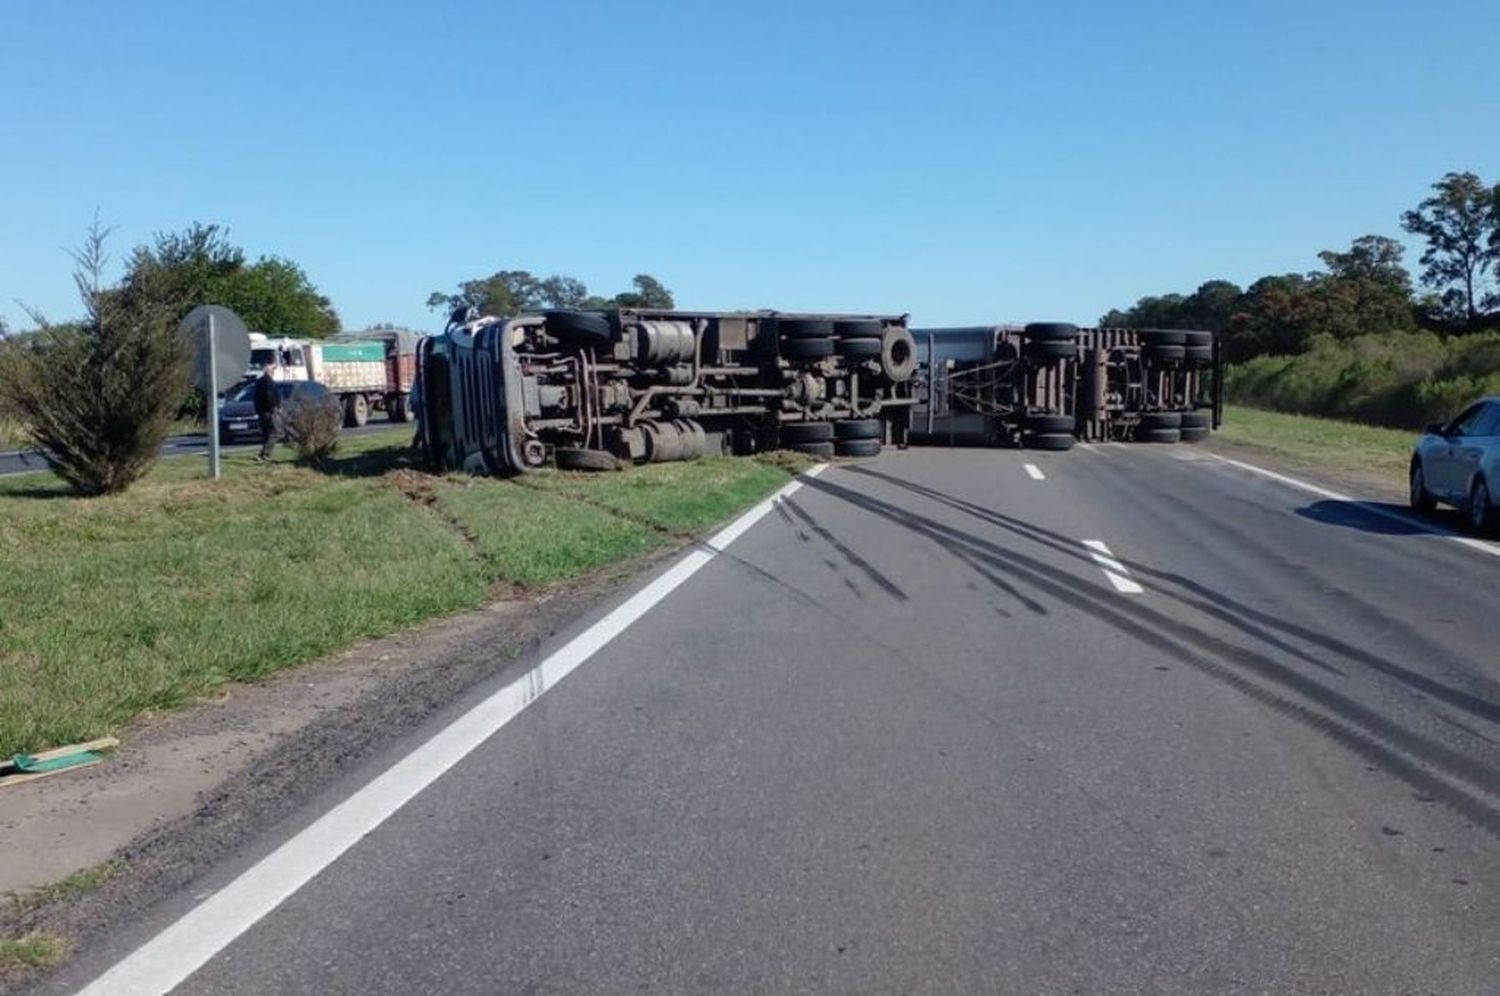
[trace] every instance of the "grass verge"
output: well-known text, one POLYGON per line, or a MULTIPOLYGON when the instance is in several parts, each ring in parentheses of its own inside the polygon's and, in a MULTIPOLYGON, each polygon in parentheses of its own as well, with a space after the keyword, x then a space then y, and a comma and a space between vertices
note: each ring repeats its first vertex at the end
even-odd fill
POLYGON ((60 963, 67 956, 68 942, 63 938, 47 931, 35 931, 16 938, 0 938, 0 980, 15 979, 34 971, 49 969, 60 963))
POLYGON ((701 532, 780 487, 794 470, 755 460, 715 460, 647 466, 612 475, 546 474, 522 483, 483 479, 425 477, 405 468, 405 429, 350 438, 321 474, 283 462, 261 467, 247 453, 227 457, 223 481, 205 481, 202 459, 166 459, 125 495, 78 500, 46 473, 0 479, 0 712, 0 755, 104 736, 143 714, 192 702, 228 682, 254 679, 430 618, 483 604, 497 584, 525 590, 546 587, 701 532))
POLYGON ((1323 418, 1287 414, 1237 406, 1227 406, 1222 427, 1214 438, 1230 445, 1268 454, 1339 479, 1387 484, 1396 489, 1404 489, 1415 433, 1323 418))

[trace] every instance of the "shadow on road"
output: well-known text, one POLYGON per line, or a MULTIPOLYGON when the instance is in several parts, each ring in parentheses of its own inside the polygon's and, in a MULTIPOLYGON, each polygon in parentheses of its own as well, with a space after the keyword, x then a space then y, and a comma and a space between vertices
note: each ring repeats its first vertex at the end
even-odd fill
POLYGON ((1417 535, 1430 534, 1433 527, 1447 528, 1455 532, 1460 532, 1461 519, 1456 512, 1444 511, 1431 513, 1426 522, 1416 519, 1411 511, 1404 506, 1387 502, 1322 500, 1297 509, 1295 514, 1309 520, 1380 535, 1417 535))
MULTIPOLYGON (((1160 601, 1121 599, 1099 588, 1079 585, 1074 575, 1041 559, 824 478, 810 478, 803 486, 843 501, 926 538, 1007 591, 1018 594, 1021 585, 1073 607, 1282 714, 1388 771, 1424 794, 1441 800, 1500 838, 1500 811, 1480 796, 1435 775, 1432 770, 1500 797, 1500 770, 1412 730, 1258 650, 1232 642, 1153 606, 1160 601), (1317 709, 1285 696, 1292 691, 1317 709)), ((1151 589, 1160 596, 1213 617, 1247 637, 1252 647, 1272 646, 1335 676, 1345 673, 1288 641, 1293 639, 1371 669, 1490 723, 1500 723, 1500 705, 1448 686, 1359 647, 1239 603, 1188 578, 1127 561, 1126 566, 1142 578, 1156 582, 1151 589)), ((1017 537, 1083 561, 1088 555, 1073 538, 868 467, 846 469, 961 511, 1017 537)))

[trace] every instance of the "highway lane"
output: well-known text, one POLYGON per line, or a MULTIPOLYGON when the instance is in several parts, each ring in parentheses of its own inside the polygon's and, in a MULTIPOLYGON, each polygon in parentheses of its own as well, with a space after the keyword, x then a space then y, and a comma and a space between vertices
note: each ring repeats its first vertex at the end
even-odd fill
MULTIPOLYGON (((24 450, 0 451, 0 477, 16 474, 45 471, 47 467, 45 460, 37 453, 24 450)), ((206 433, 174 435, 168 438, 162 448, 162 456, 177 456, 207 453, 208 441, 206 433)), ((341 431, 348 435, 360 435, 392 428, 399 427, 400 423, 392 423, 382 418, 361 427, 347 427, 341 431)), ((243 443, 223 448, 223 452, 240 452, 258 447, 259 443, 243 443)))
MULTIPOLYGON (((1181 447, 1096 447, 1066 454, 922 449, 831 470, 805 485, 557 686, 186 980, 179 993, 623 992, 1493 993, 1500 963, 1500 625, 1494 607, 1500 560, 1354 507, 1338 507, 1181 447)), ((81 982, 110 959, 86 956, 56 989, 81 982)), ((139 935, 164 926, 176 910, 149 916, 139 935)))

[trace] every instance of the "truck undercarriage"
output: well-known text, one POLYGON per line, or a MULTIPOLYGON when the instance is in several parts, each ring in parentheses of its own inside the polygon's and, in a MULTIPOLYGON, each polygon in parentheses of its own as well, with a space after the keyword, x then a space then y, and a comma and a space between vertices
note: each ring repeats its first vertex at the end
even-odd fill
POLYGON ((419 361, 423 400, 418 436, 430 467, 512 476, 554 464, 563 469, 612 469, 628 462, 660 462, 782 448, 819 456, 874 456, 885 444, 1020 445, 1060 451, 1080 440, 1199 441, 1219 422, 1222 380, 1218 347, 1209 333, 1168 330, 1081 329, 1061 323, 909 331, 906 316, 622 310, 607 312, 555 311, 506 319, 456 314, 443 335, 423 340, 419 361))

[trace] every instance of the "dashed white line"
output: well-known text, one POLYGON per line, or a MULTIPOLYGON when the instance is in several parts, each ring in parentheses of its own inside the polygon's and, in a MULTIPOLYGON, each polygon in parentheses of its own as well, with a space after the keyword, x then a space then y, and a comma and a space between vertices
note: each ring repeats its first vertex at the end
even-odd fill
POLYGON ((1045 480, 1045 476, 1041 470, 1034 464, 1029 463, 1025 464, 1025 472, 1034 480, 1040 481, 1045 480))
POLYGON ((1093 560, 1102 568, 1105 575, 1117 591, 1127 594, 1140 594, 1145 590, 1130 577, 1128 569, 1116 559, 1108 547, 1101 539, 1082 540, 1084 546, 1088 549, 1093 560))
MULTIPOLYGON (((801 484, 793 481, 734 521, 526 673, 485 699, 331 810, 94 980, 78 996, 160 996, 170 991, 377 827, 698 571, 801 484)), ((827 465, 817 465, 803 475, 814 476, 827 465)))

